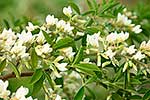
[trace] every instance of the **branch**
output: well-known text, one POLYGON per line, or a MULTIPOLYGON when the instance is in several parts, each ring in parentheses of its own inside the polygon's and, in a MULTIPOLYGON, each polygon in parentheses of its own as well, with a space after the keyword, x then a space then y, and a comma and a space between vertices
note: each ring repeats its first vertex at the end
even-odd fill
MULTIPOLYGON (((0 79, 4 80, 4 81, 9 79, 12 78, 16 78, 16 76, 14 72, 12 72, 12 73, 4 75, 5 76, 0 76, 0 79)), ((20 77, 23 77, 32 76, 34 72, 24 72, 20 74, 20 77)))

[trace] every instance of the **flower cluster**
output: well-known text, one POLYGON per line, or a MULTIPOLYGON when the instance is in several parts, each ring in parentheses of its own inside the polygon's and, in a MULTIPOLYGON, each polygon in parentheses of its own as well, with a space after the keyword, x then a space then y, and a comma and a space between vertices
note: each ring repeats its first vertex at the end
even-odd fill
POLYGON ((31 96, 27 97, 26 96, 29 92, 28 88, 26 88, 22 86, 21 87, 17 89, 16 93, 15 93, 10 94, 12 93, 8 90, 7 91, 8 83, 9 85, 8 81, 5 81, 5 82, 1 80, 0 81, 0 98, 6 100, 36 100, 38 99, 33 99, 31 96), (11 97, 10 95, 11 94, 11 97))

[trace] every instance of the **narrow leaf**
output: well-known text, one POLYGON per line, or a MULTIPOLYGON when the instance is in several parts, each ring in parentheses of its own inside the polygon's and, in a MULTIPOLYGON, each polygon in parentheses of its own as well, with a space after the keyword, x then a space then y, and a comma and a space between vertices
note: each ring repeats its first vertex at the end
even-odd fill
POLYGON ((75 3, 71 2, 70 5, 80 16, 80 9, 79 8, 75 3))
POLYGON ((74 99, 75 100, 82 100, 84 95, 84 87, 82 86, 78 91, 75 96, 74 99))
POLYGON ((42 76, 43 74, 42 69, 37 69, 34 73, 31 79, 30 83, 33 84, 37 82, 42 76))
POLYGON ((47 42, 47 43, 51 44, 54 38, 50 37, 45 31, 42 31, 45 38, 47 42))
POLYGON ((76 56, 75 57, 73 64, 79 63, 82 59, 83 57, 83 47, 80 47, 80 48, 76 56))
POLYGON ((68 46, 72 45, 73 41, 73 39, 69 37, 67 37, 62 39, 61 39, 55 44, 53 48, 56 49, 60 49, 66 47, 70 47, 68 46))
POLYGON ((33 85, 32 95, 36 95, 41 89, 43 85, 43 82, 45 78, 43 74, 38 81, 33 85))
POLYGON ((0 72, 2 72, 6 65, 6 59, 4 59, 0 64, 0 72))
POLYGON ((33 68, 36 68, 38 64, 38 58, 37 54, 34 47, 33 49, 32 47, 31 58, 31 63, 33 68))

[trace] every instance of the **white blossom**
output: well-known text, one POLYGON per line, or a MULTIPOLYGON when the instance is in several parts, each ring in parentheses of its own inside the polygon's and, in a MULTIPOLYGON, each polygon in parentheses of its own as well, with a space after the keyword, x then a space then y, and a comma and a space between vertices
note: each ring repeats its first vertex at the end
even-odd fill
POLYGON ((47 25, 55 25, 58 21, 58 19, 53 16, 55 15, 49 15, 46 17, 46 21, 47 25))
POLYGON ((134 32, 137 34, 143 31, 142 30, 141 28, 140 30, 141 25, 137 25, 133 27, 132 30, 134 32))
POLYGON ((63 20, 62 20, 58 21, 58 23, 56 25, 56 26, 58 29, 63 31, 66 32, 70 33, 74 28, 75 27, 72 27, 68 21, 67 23, 63 20))
POLYGON ((7 82, 9 81, 2 82, 4 81, 0 80, 0 98, 7 99, 10 94, 10 91, 8 90, 7 89, 9 83, 7 82))
POLYGON ((37 45, 35 48, 35 52, 36 50, 37 55, 42 56, 44 59, 46 54, 47 56, 51 51, 52 53, 52 48, 49 47, 51 46, 47 43, 43 45, 37 45))
POLYGON ((31 96, 26 98, 26 96, 29 92, 29 89, 22 86, 18 89, 17 89, 16 93, 14 95, 10 100, 36 100, 38 99, 33 99, 31 96))
POLYGON ((136 60, 140 60, 146 57, 145 56, 145 55, 140 52, 142 51, 138 51, 134 56, 133 54, 133 58, 136 60))
POLYGON ((146 41, 143 41, 140 46, 140 49, 146 50, 150 50, 150 39, 146 44, 146 41))
POLYGON ((117 19, 117 23, 122 24, 126 26, 132 26, 131 22, 132 24, 132 20, 128 19, 128 17, 123 14, 119 13, 118 14, 117 19))
POLYGON ((13 29, 6 30, 5 28, 2 33, 1 35, 0 33, 0 47, 5 50, 8 51, 9 51, 16 41, 17 37, 13 31, 11 30, 13 29))
POLYGON ((136 52, 135 45, 131 45, 128 49, 127 47, 127 53, 131 55, 135 53, 136 52))
POLYGON ((100 33, 96 33, 92 35, 87 35, 87 39, 86 42, 87 40, 87 45, 90 45, 94 47, 99 47, 99 37, 100 33))
POLYGON ((72 47, 67 47, 69 48, 64 48, 59 51, 61 51, 65 54, 64 55, 70 59, 72 59, 74 57, 75 53, 75 51, 74 53, 72 47))
POLYGON ((38 26, 34 26, 31 22, 28 22, 28 26, 26 26, 26 28, 28 31, 32 31, 38 28, 38 26))
POLYGON ((18 38, 18 41, 23 44, 26 43, 30 43, 31 45, 32 41, 33 43, 34 37, 30 31, 26 32, 24 29, 21 33, 22 34, 17 34, 18 38))
POLYGON ((16 58, 21 57, 22 59, 27 58, 28 58, 29 54, 27 53, 26 52, 26 46, 24 46, 21 44, 16 43, 13 47, 10 52, 11 52, 12 56, 12 58, 14 58, 18 57, 16 58))
POLYGON ((110 43, 117 43, 115 42, 119 43, 124 41, 128 39, 129 37, 129 33, 127 32, 123 32, 123 31, 120 33, 115 32, 108 35, 107 34, 106 41, 108 41, 110 43))
POLYGON ((75 28, 71 26, 69 22, 67 22, 64 27, 64 32, 67 32, 69 33, 75 28))
POLYGON ((85 34, 82 32, 77 32, 76 35, 79 36, 83 36, 85 34))
POLYGON ((46 43, 44 42, 46 41, 42 31, 40 31, 38 35, 37 33, 37 38, 36 39, 37 43, 42 44, 46 43))
POLYGON ((66 7, 63 8, 63 12, 66 16, 70 17, 72 14, 72 10, 70 6, 66 7))
POLYGON ((111 59, 114 57, 116 53, 114 52, 110 49, 109 49, 105 52, 106 56, 107 56, 111 59))
POLYGON ((55 100, 62 100, 60 96, 58 95, 57 94, 55 100))
POLYGON ((66 22, 63 20, 61 20, 57 22, 56 25, 57 28, 62 30, 63 28, 64 30, 64 26, 66 25, 66 22))

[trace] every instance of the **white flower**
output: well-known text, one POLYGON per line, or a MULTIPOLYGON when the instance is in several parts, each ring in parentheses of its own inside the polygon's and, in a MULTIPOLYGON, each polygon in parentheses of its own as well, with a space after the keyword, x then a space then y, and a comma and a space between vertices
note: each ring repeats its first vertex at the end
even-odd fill
POLYGON ((22 86, 18 89, 17 90, 15 94, 15 97, 18 99, 24 98, 28 93, 29 92, 28 88, 26 88, 22 86))
POLYGON ((122 25, 128 26, 132 26, 131 22, 132 23, 133 22, 129 19, 128 18, 128 17, 124 15, 121 15, 119 12, 117 18, 117 23, 124 24, 122 25))
MULTIPOLYGON (((22 86, 18 89, 17 90, 15 94, 13 95, 15 96, 11 96, 13 97, 9 100, 33 100, 33 99, 31 96, 26 98, 27 93, 28 95, 29 89, 22 86)), ((34 100, 38 100, 36 99, 35 99, 34 100)))
POLYGON ((71 26, 69 22, 67 22, 64 27, 64 32, 67 32, 69 33, 75 28, 71 26))
POLYGON ((83 36, 85 34, 82 32, 77 32, 76 35, 79 36, 83 36))
POLYGON ((23 45, 21 44, 16 43, 13 47, 10 52, 11 52, 12 56, 12 58, 21 57, 23 59, 28 57, 29 55, 30 54, 26 53, 26 47, 25 46, 21 46, 23 45))
POLYGON ((57 94, 55 100, 62 100, 60 96, 58 95, 57 94))
POLYGON ((66 7, 63 8, 63 12, 66 16, 70 17, 72 14, 72 10, 70 6, 66 7))
POLYGON ((66 67, 68 63, 54 63, 57 68, 61 71, 65 71, 68 70, 66 67))
POLYGON ((52 48, 49 47, 51 46, 47 43, 43 45, 37 45, 35 48, 35 52, 36 50, 37 55, 42 56, 44 58, 46 57, 44 56, 49 54, 48 53, 52 52, 52 48))
POLYGON ((127 49, 127 53, 131 55, 135 53, 136 49, 135 50, 135 45, 133 45, 128 48, 127 49))
POLYGON ((6 30, 5 28, 2 33, 1 35, 0 33, 0 47, 5 50, 8 51, 9 51, 16 41, 17 37, 13 31, 11 30, 13 29, 6 30))
POLYGON ((26 43, 32 43, 34 39, 34 37, 30 31, 29 31, 26 33, 24 29, 21 33, 22 34, 17 34, 18 38, 19 38, 18 41, 23 44, 26 43))
POLYGON ((128 39, 129 37, 129 33, 127 32, 124 33, 123 30, 122 32, 118 34, 117 38, 117 42, 122 42, 128 39))
POLYGON ((128 39, 129 35, 129 33, 127 32, 124 33, 123 30, 122 32, 118 34, 117 32, 112 33, 108 35, 107 34, 106 41, 108 41, 110 43, 115 43, 115 42, 119 43, 124 41, 128 39))
POLYGON ((99 47, 99 37, 100 33, 96 33, 92 35, 87 35, 87 41, 86 39, 87 43, 87 46, 90 45, 94 47, 99 47))
POLYGON ((44 42, 46 41, 42 31, 40 31, 38 35, 37 33, 37 38, 36 39, 37 43, 42 44, 46 43, 44 42))
POLYGON ((58 21, 58 19, 53 16, 55 15, 49 15, 46 17, 46 21, 47 25, 55 25, 58 21))
POLYGON ((150 50, 150 39, 146 44, 146 41, 143 41, 140 46, 140 49, 149 50, 150 50))
POLYGON ((26 28, 28 31, 32 31, 38 28, 38 26, 34 26, 31 22, 28 22, 28 26, 26 26, 26 28))
POLYGON ((132 31, 136 33, 137 34, 141 32, 143 30, 139 28, 142 26, 140 25, 136 25, 136 26, 132 28, 132 31))
POLYGON ((66 24, 67 23, 63 20, 61 20, 56 23, 56 27, 59 29, 64 29, 64 27, 66 24))
POLYGON ((114 57, 116 53, 114 52, 110 49, 109 49, 105 52, 106 56, 107 56, 111 59, 114 57))
POLYGON ((9 83, 7 82, 9 81, 2 82, 4 81, 0 80, 0 98, 7 99, 7 97, 10 95, 10 91, 8 90, 7 89, 9 83))
POLYGON ((108 41, 110 43, 112 43, 116 41, 117 39, 117 32, 113 32, 115 33, 112 33, 108 35, 107 34, 106 41, 108 41))
POLYGON ((67 47, 69 48, 64 48, 59 51, 62 51, 65 55, 65 56, 69 58, 70 59, 72 59, 75 54, 75 51, 74 53, 72 47, 67 47))
POLYGON ((134 56, 133 54, 133 58, 136 60, 140 60, 146 57, 145 56, 145 55, 140 52, 142 51, 138 51, 134 56))
POLYGON ((61 71, 66 71, 68 69, 66 67, 68 63, 59 63, 59 61, 64 59, 64 57, 63 56, 59 56, 54 60, 53 64, 54 63, 57 68, 61 71))

